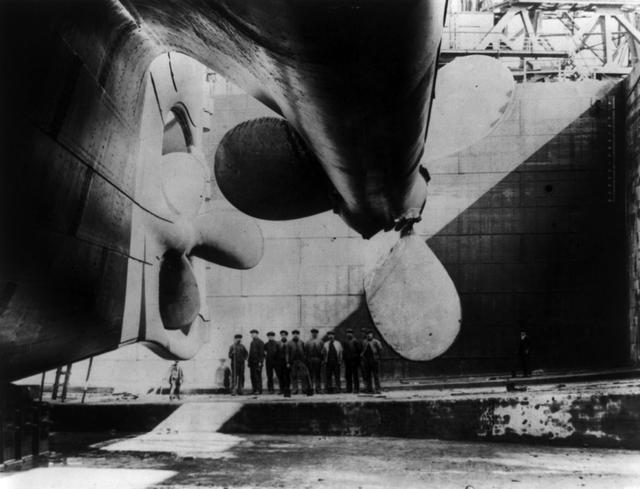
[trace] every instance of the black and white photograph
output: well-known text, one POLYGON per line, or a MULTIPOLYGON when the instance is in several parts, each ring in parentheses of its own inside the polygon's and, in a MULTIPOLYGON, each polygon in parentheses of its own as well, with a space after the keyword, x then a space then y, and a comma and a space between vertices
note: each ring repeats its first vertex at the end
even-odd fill
POLYGON ((0 0, 0 489, 425 489, 640 489, 640 0, 0 0))

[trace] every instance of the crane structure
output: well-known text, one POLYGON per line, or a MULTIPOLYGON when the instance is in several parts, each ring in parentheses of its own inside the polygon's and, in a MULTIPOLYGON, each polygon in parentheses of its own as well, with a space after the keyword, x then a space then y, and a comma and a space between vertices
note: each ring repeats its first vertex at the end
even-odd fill
POLYGON ((466 1, 451 6, 443 38, 442 61, 446 62, 455 57, 476 54, 490 55, 501 59, 508 64, 517 79, 534 81, 551 78, 572 79, 615 77, 627 75, 637 61, 640 48, 640 31, 637 27, 640 16, 640 1, 623 2, 611 0, 564 0, 556 1, 534 0, 510 0, 498 2, 466 1))

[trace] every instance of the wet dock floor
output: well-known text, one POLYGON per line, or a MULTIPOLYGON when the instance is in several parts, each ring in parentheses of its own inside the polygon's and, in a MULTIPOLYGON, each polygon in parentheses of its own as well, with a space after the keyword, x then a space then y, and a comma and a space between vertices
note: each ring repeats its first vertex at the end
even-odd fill
POLYGON ((313 488, 461 488, 603 488, 628 489, 640 487, 640 452, 634 451, 585 448, 580 449, 510 444, 474 443, 392 438, 244 435, 228 446, 197 457, 161 452, 116 452, 101 449, 123 438, 102 434, 57 433, 53 435, 51 455, 38 461, 39 468, 13 472, 0 473, 0 488, 60 487, 65 489, 115 487, 145 488, 246 487, 313 488))

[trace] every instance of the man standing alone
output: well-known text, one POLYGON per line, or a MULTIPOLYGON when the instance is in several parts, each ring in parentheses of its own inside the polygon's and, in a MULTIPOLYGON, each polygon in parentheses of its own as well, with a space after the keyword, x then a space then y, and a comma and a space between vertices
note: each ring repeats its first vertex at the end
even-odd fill
POLYGON ((340 366, 342 362, 343 349, 339 341, 335 340, 335 335, 333 331, 329 331, 327 334, 328 338, 323 347, 323 363, 325 367, 325 384, 327 393, 340 392, 340 366), (334 379, 336 386, 335 391, 332 384, 334 379))
POLYGON ((352 329, 346 329, 347 339, 343 348, 343 354, 345 367, 346 387, 346 392, 349 393, 353 392, 358 394, 359 390, 359 369, 362 346, 359 340, 354 337, 352 329))
POLYGON ((375 385, 375 393, 380 393, 381 391, 379 377, 380 362, 382 350, 382 346, 379 340, 375 339, 371 330, 367 330, 367 338, 364 340, 362 348, 361 359, 365 376, 367 393, 373 392, 372 377, 375 385))
POLYGON ((279 347, 277 341, 274 340, 275 333, 271 331, 267 333, 268 340, 265 345, 266 365, 267 386, 269 395, 274 393, 274 384, 273 380, 274 372, 278 375, 277 369, 278 367, 277 360, 279 347))
POLYGON ((237 333, 234 337, 234 342, 231 346, 229 352, 229 358, 231 359, 232 377, 232 395, 239 394, 237 395, 242 395, 244 386, 244 381, 245 361, 247 360, 248 354, 247 350, 241 343, 242 335, 237 333))
POLYGON ((531 341, 526 331, 520 331, 520 341, 518 347, 518 355, 520 359, 520 363, 523 371, 523 376, 528 377, 531 375, 530 357, 531 351, 531 341))
POLYGON ((253 328, 250 333, 253 339, 250 345, 249 354, 249 362, 250 376, 252 387, 252 394, 262 394, 262 368, 265 356, 264 342, 259 337, 259 332, 253 328))
POLYGON ((169 395, 169 399, 172 400, 176 398, 180 401, 180 389, 184 379, 183 371, 177 360, 170 366, 168 377, 170 385, 169 395))

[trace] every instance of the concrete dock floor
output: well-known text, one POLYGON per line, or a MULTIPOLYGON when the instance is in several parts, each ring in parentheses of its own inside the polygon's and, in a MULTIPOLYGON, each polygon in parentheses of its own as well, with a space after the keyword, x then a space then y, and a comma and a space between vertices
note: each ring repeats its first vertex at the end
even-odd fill
POLYGON ((43 468, 11 473, 0 473, 0 488, 56 488, 133 487, 191 489, 196 487, 325 488, 421 488, 430 487, 446 489, 531 488, 596 488, 637 489, 640 485, 640 453, 636 451, 568 448, 388 438, 321 437, 303 436, 243 436, 235 446, 214 454, 216 458, 182 457, 166 453, 132 452, 108 452, 101 449, 115 440, 98 434, 55 434, 53 441, 54 453, 38 462, 43 468))
POLYGON ((188 395, 180 402, 169 402, 166 396, 151 395, 132 400, 108 398, 96 399, 87 404, 69 403, 52 405, 53 430, 84 432, 113 430, 117 432, 150 431, 176 412, 180 432, 220 432, 233 435, 250 435, 373 436, 470 441, 498 441, 584 447, 640 449, 640 380, 636 378, 613 381, 534 384, 515 387, 527 390, 507 391, 505 385, 460 388, 387 391, 375 396, 347 394, 306 396, 295 395, 288 399, 275 395, 252 396, 206 395, 188 395))
POLYGON ((349 394, 283 397, 269 396, 187 395, 182 402, 169 402, 165 396, 149 395, 136 399, 92 396, 92 403, 53 405, 54 425, 50 455, 36 460, 36 468, 18 467, 0 474, 0 488, 104 489, 114 487, 192 489, 198 487, 259 488, 452 488, 469 489, 492 488, 640 488, 640 451, 624 449, 637 447, 640 434, 640 378, 623 378, 605 381, 528 383, 526 391, 507 392, 504 385, 473 385, 385 391, 380 397, 349 394))

